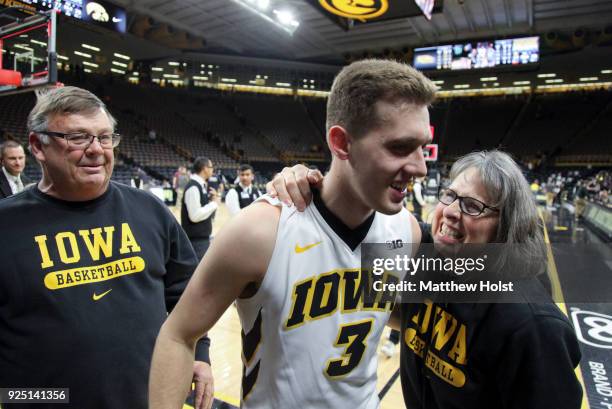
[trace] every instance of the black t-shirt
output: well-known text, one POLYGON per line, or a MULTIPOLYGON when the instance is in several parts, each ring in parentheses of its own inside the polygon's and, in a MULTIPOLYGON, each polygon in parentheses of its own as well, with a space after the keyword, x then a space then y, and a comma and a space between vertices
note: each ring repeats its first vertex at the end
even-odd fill
MULTIPOLYGON (((428 301, 422 304, 402 304, 401 309, 401 376, 404 399, 407 407, 413 409, 540 409, 545 408, 580 409, 582 390, 573 370, 578 365, 581 355, 577 339, 570 323, 553 302, 540 304, 528 303, 515 304, 437 303, 428 301)), ((431 244, 430 226, 422 223, 423 242, 431 244)))
POLYGON ((70 404, 52 405, 38 404, 34 405, 22 404, 17 408, 142 409, 147 408, 147 382, 153 346, 161 324, 178 300, 197 264, 197 259, 186 235, 163 203, 148 193, 112 182, 106 193, 94 200, 86 202, 65 202, 41 193, 35 186, 0 203, 0 222, 4 239, 0 251, 3 262, 0 271, 0 387, 70 387, 70 404))

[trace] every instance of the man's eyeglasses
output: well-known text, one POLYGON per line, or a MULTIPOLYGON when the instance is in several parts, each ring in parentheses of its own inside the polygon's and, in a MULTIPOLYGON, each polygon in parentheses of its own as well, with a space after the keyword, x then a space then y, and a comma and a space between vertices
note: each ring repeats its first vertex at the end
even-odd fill
POLYGON ((438 194, 438 200, 445 205, 451 205, 455 200, 459 200, 459 207, 462 213, 472 216, 480 216, 487 208, 498 213, 499 209, 489 206, 477 199, 470 197, 459 196, 454 190, 447 188, 440 188, 438 194))
POLYGON ((121 135, 117 133, 107 134, 97 136, 82 132, 69 133, 65 133, 49 131, 42 131, 37 133, 59 138, 62 138, 66 140, 69 147, 73 149, 82 150, 87 149, 93 142, 94 138, 97 138, 102 148, 107 149, 114 148, 119 145, 121 135))

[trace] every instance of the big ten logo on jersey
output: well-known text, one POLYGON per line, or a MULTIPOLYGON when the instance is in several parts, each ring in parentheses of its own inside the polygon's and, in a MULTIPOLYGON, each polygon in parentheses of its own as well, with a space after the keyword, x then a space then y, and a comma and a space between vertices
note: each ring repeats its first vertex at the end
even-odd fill
POLYGON ((441 307, 433 304, 430 300, 425 300, 425 309, 421 308, 411 319, 414 327, 405 329, 404 341, 411 350, 425 361, 425 365, 439 377, 448 383, 456 387, 464 386, 466 378, 464 372, 456 366, 464 366, 467 362, 467 331, 466 326, 441 307), (425 339, 430 340, 425 343, 425 339))
MULTIPOLYGON (((285 331, 294 330, 310 322, 328 317, 335 313, 348 314, 360 311, 371 311, 387 314, 382 318, 386 321, 395 301, 395 292, 385 291, 376 292, 373 288, 373 276, 360 269, 348 269, 331 271, 297 282, 292 288, 292 307, 283 327, 285 331)), ((328 360, 322 372, 330 379, 338 379, 343 378, 359 365, 367 348, 368 338, 374 327, 374 319, 370 316, 369 318, 347 323, 340 325, 333 346, 344 348, 344 353, 340 356, 328 360)), ((396 276, 387 273, 383 277, 383 282, 396 283, 400 280, 396 276)))
POLYGON ((41 269, 49 269, 61 265, 68 268, 49 272, 45 275, 44 284, 50 291, 108 280, 143 271, 145 267, 145 263, 142 257, 131 255, 142 251, 128 223, 122 223, 118 229, 114 226, 97 227, 89 229, 82 229, 75 232, 71 231, 58 232, 54 236, 42 235, 35 236, 34 240, 39 251, 41 269), (118 249, 113 245, 119 243, 118 249))
POLYGON ((393 250, 403 248, 404 244, 401 239, 393 239, 395 240, 390 240, 386 241, 386 244, 387 248, 393 250))
POLYGON ((612 316, 596 312, 584 310, 572 307, 571 314, 572 319, 578 339, 585 344, 598 348, 605 349, 612 349, 612 316))

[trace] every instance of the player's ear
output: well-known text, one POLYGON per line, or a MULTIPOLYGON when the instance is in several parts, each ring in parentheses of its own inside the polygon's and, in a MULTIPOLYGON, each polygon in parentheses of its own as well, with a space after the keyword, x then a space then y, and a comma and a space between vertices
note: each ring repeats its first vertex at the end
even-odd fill
POLYGON ((331 153, 337 157, 342 160, 348 159, 349 155, 348 153, 352 139, 346 129, 340 126, 336 125, 331 127, 329 131, 328 139, 328 143, 331 153))

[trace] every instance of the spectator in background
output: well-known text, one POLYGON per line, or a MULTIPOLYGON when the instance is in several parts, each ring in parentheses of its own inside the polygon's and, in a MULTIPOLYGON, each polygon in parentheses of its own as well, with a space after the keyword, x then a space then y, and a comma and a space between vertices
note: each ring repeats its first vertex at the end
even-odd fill
POLYGON ((131 187, 133 187, 137 189, 144 190, 145 186, 144 181, 140 174, 139 169, 135 170, 131 179, 130 182, 131 187))
POLYGON ((23 147, 17 142, 9 140, 0 145, 2 172, 0 172, 0 199, 5 198, 17 193, 21 192, 30 181, 23 173, 25 166, 25 153, 23 147))
POLYGON ((156 143, 157 138, 157 134, 155 130, 154 129, 150 129, 148 133, 148 138, 150 143, 156 143))
POLYGON ((220 202, 220 197, 215 189, 209 186, 208 181, 213 174, 214 168, 211 160, 205 157, 199 157, 193 162, 191 180, 186 184, 181 210, 181 224, 188 236, 199 259, 203 257, 207 250, 210 244, 210 237, 212 233, 212 220, 220 202))
POLYGON ((417 220, 417 221, 422 222, 422 210, 426 203, 423 196, 423 183, 425 179, 424 177, 420 178, 416 178, 413 185, 412 206, 413 204, 413 214, 417 220))
POLYGON ((258 189, 253 186, 254 172, 251 165, 246 164, 240 166, 238 175, 239 181, 235 187, 229 190, 226 196, 225 201, 229 211, 232 216, 236 215, 241 209, 249 205, 263 194, 258 189))
POLYGON ((186 166, 181 165, 174 174, 172 184, 173 189, 175 190, 177 195, 176 202, 179 206, 181 204, 185 188, 190 179, 189 173, 188 172, 186 166))

